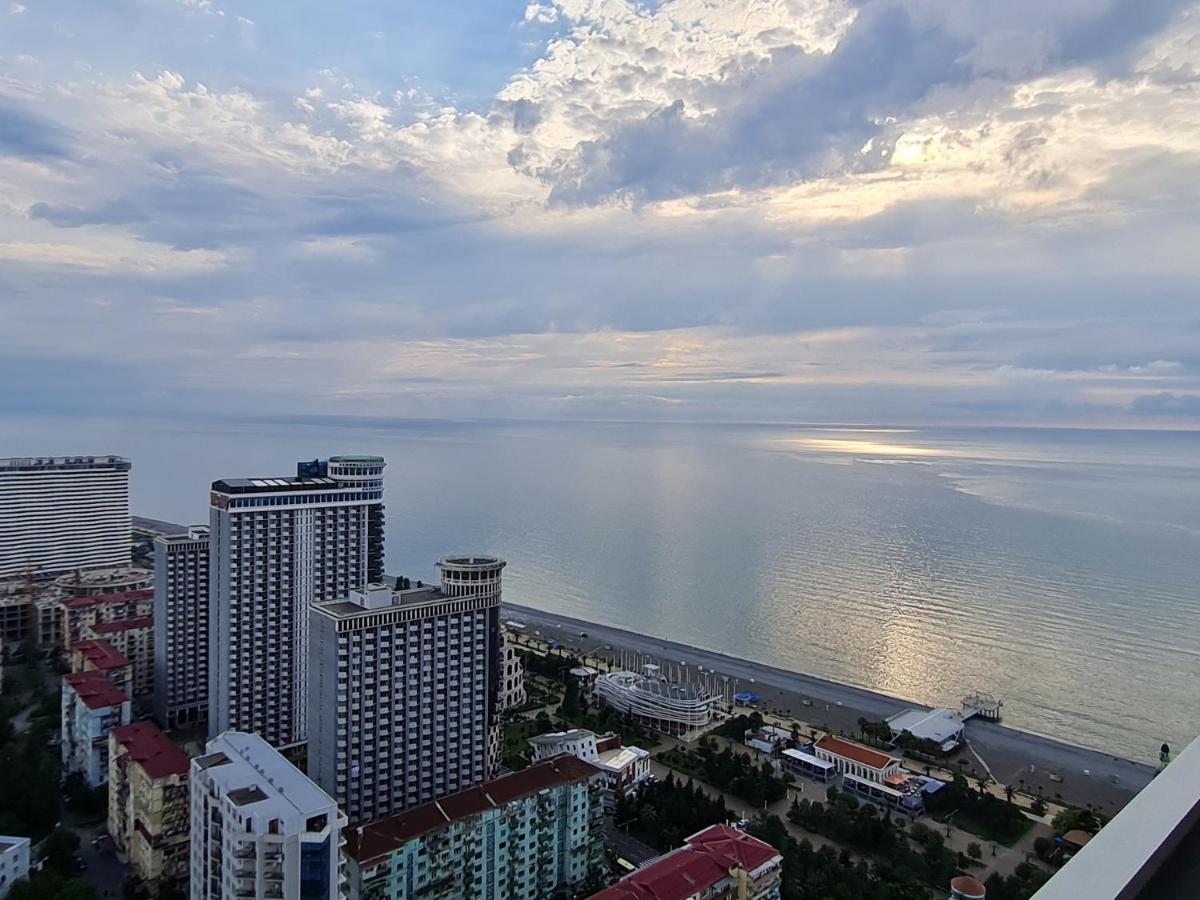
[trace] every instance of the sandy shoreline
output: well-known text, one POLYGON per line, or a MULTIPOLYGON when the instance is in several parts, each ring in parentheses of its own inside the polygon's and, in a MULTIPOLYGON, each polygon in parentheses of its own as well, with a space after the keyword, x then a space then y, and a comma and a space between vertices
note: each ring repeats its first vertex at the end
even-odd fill
MULTIPOLYGON (((881 719, 911 707, 927 708, 920 704, 860 688, 654 637, 506 602, 503 617, 521 622, 572 649, 603 655, 605 647, 661 657, 674 663, 685 662, 738 680, 741 690, 752 690, 763 698, 764 704, 786 716, 851 734, 858 732, 858 718, 881 719)), ((1065 802, 1094 805, 1112 815, 1152 778, 1155 770, 1147 765, 991 722, 972 720, 967 725, 967 741, 998 782, 1032 790, 1040 786, 1048 800, 1060 795, 1065 802), (1049 774, 1058 773, 1062 781, 1052 781, 1049 774)))

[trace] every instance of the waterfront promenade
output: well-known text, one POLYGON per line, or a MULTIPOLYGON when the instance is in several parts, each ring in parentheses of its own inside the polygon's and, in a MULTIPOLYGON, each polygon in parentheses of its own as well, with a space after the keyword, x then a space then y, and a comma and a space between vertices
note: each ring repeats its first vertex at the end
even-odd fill
MULTIPOLYGON (((566 648, 599 658, 621 652, 638 653, 709 670, 738 680, 738 687, 761 695, 763 707, 809 725, 857 735, 859 718, 881 719, 920 704, 723 654, 506 602, 503 617, 525 623, 527 634, 539 629, 545 639, 556 640, 566 648)), ((968 745, 999 785, 1009 784, 1033 792, 1040 788, 1048 801, 1060 795, 1063 802, 1079 805, 1090 804, 1111 817, 1154 777, 1154 767, 974 718, 966 726, 968 745)), ((966 767, 983 769, 973 757, 966 767)))

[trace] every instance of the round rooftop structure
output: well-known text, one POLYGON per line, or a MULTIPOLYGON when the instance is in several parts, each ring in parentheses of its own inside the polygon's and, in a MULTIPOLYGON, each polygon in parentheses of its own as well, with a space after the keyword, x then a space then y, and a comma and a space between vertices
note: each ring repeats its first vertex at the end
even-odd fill
POLYGON ((67 573, 55 579, 55 585, 72 597, 81 597, 120 593, 149 589, 153 587, 155 573, 151 570, 129 567, 112 567, 67 573))
POLYGON ((482 554, 448 556, 439 560, 437 566, 441 573, 442 591, 449 596, 494 593, 498 595, 500 591, 502 569, 507 565, 504 560, 494 556, 482 554))
POLYGON ((383 457, 379 456, 353 455, 330 456, 327 462, 328 470, 328 476, 344 482, 379 481, 382 477, 386 463, 383 457))
POLYGON ((951 892, 951 900, 985 900, 986 894, 986 888, 980 881, 970 875, 963 875, 952 879, 950 886, 951 892))

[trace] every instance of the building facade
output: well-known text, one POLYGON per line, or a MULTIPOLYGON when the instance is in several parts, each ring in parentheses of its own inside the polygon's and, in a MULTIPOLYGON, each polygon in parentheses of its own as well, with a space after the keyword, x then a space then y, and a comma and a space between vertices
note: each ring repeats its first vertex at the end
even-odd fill
POLYGON ((577 758, 565 755, 403 813, 348 830, 346 848, 350 900, 456 900, 467 897, 513 900, 539 900, 583 882, 606 867, 604 854, 603 775, 593 766, 577 758))
POLYGON ((62 621, 61 633, 64 649, 69 651, 75 642, 85 638, 85 629, 100 624, 130 619, 150 617, 153 613, 153 592, 150 588, 133 591, 63 598, 59 604, 62 621))
POLYGON ((142 721, 114 728, 109 737, 109 795, 108 828, 120 856, 130 863, 134 877, 147 884, 156 892, 163 885, 184 886, 189 878, 188 858, 190 809, 188 787, 189 757, 180 750, 152 723, 142 721))
POLYGON ((820 738, 813 746, 814 755, 819 759, 832 763, 839 774, 882 784, 890 777, 899 774, 902 769, 902 760, 864 746, 831 735, 827 735, 820 738))
POLYGON ((492 557, 450 557, 440 561, 441 587, 371 586, 340 601, 312 607, 312 674, 310 684, 308 771, 314 780, 337 800, 352 822, 359 823, 390 815, 482 782, 493 774, 495 763, 491 737, 499 734, 499 677, 502 652, 499 623, 503 561, 492 557))
POLYGON ((94 672, 102 674, 111 684, 130 696, 133 677, 132 667, 128 659, 108 642, 102 640, 79 640, 71 647, 70 664, 72 672, 94 672))
POLYGON ((340 846, 344 821, 334 801, 258 735, 227 731, 208 742, 205 755, 192 760, 189 786, 191 811, 190 900, 235 900, 246 897, 279 900, 335 900, 341 893, 340 846))
POLYGON ((507 629, 503 629, 503 656, 500 692, 500 707, 502 712, 512 710, 527 703, 524 669, 521 657, 512 638, 507 629))
POLYGON ((0 900, 7 895, 13 884, 27 877, 30 870, 30 839, 26 837, 0 835, 0 900))
POLYGON ((229 479, 213 482, 210 500, 209 636, 209 735, 232 729, 256 732, 276 746, 294 746, 306 741, 309 605, 333 601, 383 577, 383 459, 379 457, 334 457, 298 464, 295 478, 229 479))
POLYGON ((127 660, 130 668, 130 682, 126 689, 135 702, 149 701, 153 693, 154 683, 154 623, 152 617, 145 616, 83 626, 84 642, 105 642, 127 660))
POLYGON ((687 838, 685 846, 658 858, 633 872, 614 885, 592 896, 591 900, 660 900, 665 897, 683 900, 778 900, 781 890, 782 856, 773 846, 726 825, 714 825, 687 838))
POLYGON ((6 538, 0 545, 0 579, 29 575, 40 578, 76 569, 128 565, 131 558, 131 520, 129 510, 129 461, 117 456, 0 459, 0 531, 6 538))
POLYGON ((207 722, 209 665, 209 526, 191 526, 186 534, 155 537, 154 543, 155 572, 154 595, 155 650, 154 661, 154 711, 156 719, 168 730, 201 726, 207 722))
POLYGON ((90 671, 65 674, 62 681, 61 749, 63 769, 69 773, 80 772, 90 787, 97 787, 107 782, 109 771, 109 736, 113 729, 131 722, 131 701, 122 690, 112 685, 101 672, 90 671))
POLYGON ((564 753, 568 753, 594 765, 604 773, 606 780, 606 808, 610 811, 615 808, 618 796, 629 796, 651 780, 650 754, 642 748, 622 746, 620 735, 613 733, 599 736, 587 729, 571 729, 567 731, 543 734, 530 739, 531 757, 534 763, 564 753))

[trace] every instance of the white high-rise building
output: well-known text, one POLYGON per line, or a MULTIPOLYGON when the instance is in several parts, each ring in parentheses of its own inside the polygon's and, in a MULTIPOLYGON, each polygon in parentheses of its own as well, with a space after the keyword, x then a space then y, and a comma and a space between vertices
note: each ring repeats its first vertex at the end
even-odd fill
POLYGON ((344 598, 351 592, 383 578, 383 458, 374 456, 340 456, 298 464, 296 477, 224 479, 213 483, 210 498, 209 637, 209 735, 235 730, 255 732, 279 748, 299 745, 306 739, 309 605, 344 598))
POLYGON ((234 900, 240 898, 273 898, 277 900, 333 900, 341 894, 340 846, 342 829, 346 823, 333 800, 258 735, 227 731, 208 742, 205 755, 192 759, 190 773, 190 900, 234 900))
POLYGON ((83 568, 128 566, 131 559, 131 520, 129 510, 129 460, 116 456, 84 456, 76 457, 0 459, 0 579, 31 574, 36 578, 83 568))
POLYGON ((493 774, 499 726, 502 640, 499 621, 503 560, 488 556, 458 556, 440 560, 441 586, 412 587, 402 578, 397 588, 376 584, 343 600, 312 607, 312 674, 310 686, 308 773, 337 800, 352 822, 360 823, 388 816, 483 782, 493 774))
POLYGON ((160 724, 167 729, 196 726, 206 721, 208 713, 209 571, 209 527, 191 526, 185 534, 160 536, 155 539, 154 624, 154 713, 160 724))

